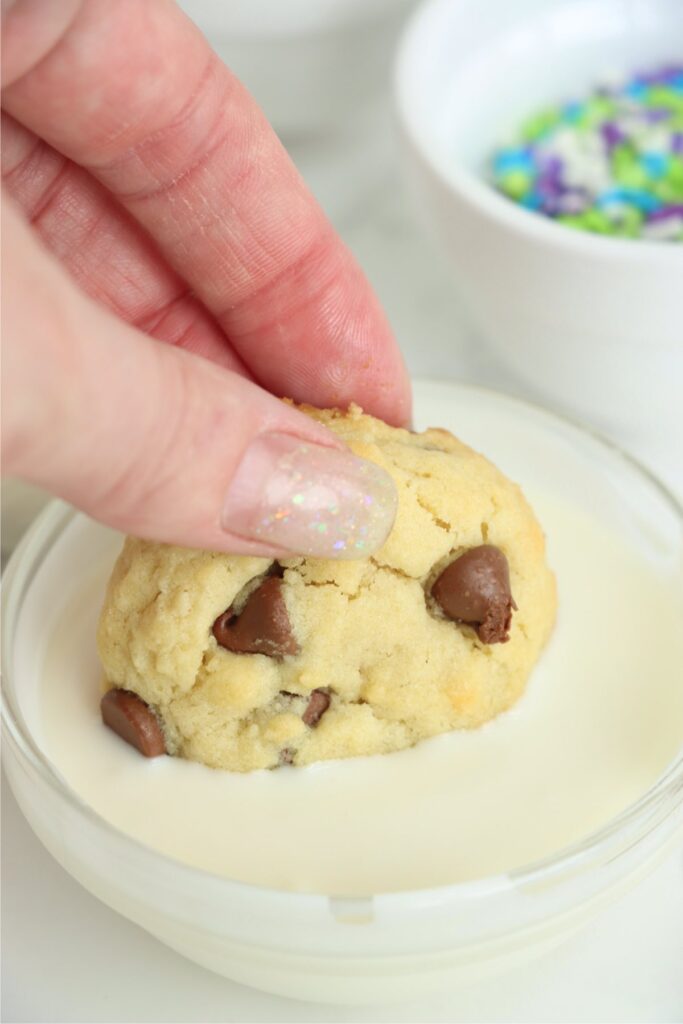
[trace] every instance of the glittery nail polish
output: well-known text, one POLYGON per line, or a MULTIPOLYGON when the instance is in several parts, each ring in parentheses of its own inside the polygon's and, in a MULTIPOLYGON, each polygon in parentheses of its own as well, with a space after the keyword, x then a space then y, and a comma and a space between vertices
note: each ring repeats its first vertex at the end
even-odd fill
POLYGON ((225 529, 244 538, 287 549, 293 553, 326 558, 355 559, 367 557, 379 548, 388 535, 396 514, 397 496, 393 481, 382 468, 345 450, 306 443, 297 438, 282 433, 266 433, 254 439, 246 451, 228 490, 222 513, 222 524, 225 529))

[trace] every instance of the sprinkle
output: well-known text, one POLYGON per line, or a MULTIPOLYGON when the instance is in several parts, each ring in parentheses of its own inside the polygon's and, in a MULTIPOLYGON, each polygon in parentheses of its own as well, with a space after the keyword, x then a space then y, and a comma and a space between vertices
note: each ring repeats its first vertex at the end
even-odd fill
POLYGON ((592 94, 543 109, 526 120, 514 141, 494 152, 491 162, 492 182, 499 191, 524 208, 576 229, 624 238, 647 238, 660 241, 683 241, 683 66, 668 65, 652 70, 640 70, 629 78, 614 73, 606 75, 592 94))
POLYGON ((650 178, 655 180, 664 177, 667 171, 667 160, 665 155, 659 152, 644 152, 641 157, 641 164, 646 173, 650 178))

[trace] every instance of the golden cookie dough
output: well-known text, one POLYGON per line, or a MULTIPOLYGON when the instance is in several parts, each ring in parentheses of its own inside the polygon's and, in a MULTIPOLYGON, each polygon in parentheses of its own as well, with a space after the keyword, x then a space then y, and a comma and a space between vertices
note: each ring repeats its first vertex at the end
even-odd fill
POLYGON ((128 538, 111 577, 98 629, 98 646, 108 688, 122 688, 138 694, 156 713, 164 731, 167 752, 219 768, 243 772, 286 764, 304 765, 325 759, 387 753, 450 730, 476 728, 512 705, 519 697, 553 625, 556 611, 555 579, 546 565, 544 535, 521 491, 482 456, 439 428, 419 434, 392 428, 352 407, 349 412, 304 410, 338 434, 356 454, 380 464, 393 477, 400 497, 396 522, 383 548, 372 557, 352 562, 295 557, 279 561, 206 552, 128 538), (491 544, 506 555, 515 603, 508 642, 484 643, 473 626, 446 618, 430 591, 439 574, 465 551, 491 544), (236 653, 219 646, 213 634, 214 621, 231 607, 238 611, 274 569, 282 578, 277 582, 297 654, 236 653))

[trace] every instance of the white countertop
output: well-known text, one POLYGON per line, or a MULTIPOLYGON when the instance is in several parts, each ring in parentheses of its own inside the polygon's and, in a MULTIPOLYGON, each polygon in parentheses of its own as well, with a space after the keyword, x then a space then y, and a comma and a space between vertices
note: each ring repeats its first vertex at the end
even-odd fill
MULTIPOLYGON (((683 853, 678 849, 646 880, 601 915, 589 928, 542 960, 508 975, 417 1005, 368 1010, 306 1005, 248 990, 194 966, 91 897, 54 862, 28 828, 7 788, 3 785, 3 1021, 269 1021, 424 1021, 671 1022, 683 1020, 683 853)), ((414 375, 458 379, 524 394, 520 387, 506 378, 464 327, 441 257, 415 227, 391 161, 392 146, 388 115, 381 118, 366 145, 300 148, 294 155, 339 228, 360 259, 386 307, 414 375)), ((676 474, 675 454, 664 449, 637 453, 683 495, 683 477, 676 474)), ((4 527, 15 535, 31 511, 17 498, 4 527)))

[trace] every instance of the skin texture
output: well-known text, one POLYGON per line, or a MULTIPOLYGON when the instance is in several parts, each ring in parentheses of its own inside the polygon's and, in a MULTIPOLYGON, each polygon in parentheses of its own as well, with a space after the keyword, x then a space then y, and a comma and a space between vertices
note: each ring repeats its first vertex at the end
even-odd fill
POLYGON ((3 469, 48 488, 119 529, 181 544, 241 552, 278 553, 277 538, 265 545, 222 515, 233 477, 254 439, 277 432, 325 449, 344 447, 324 428, 272 396, 284 396, 322 406, 347 406, 352 399, 393 424, 406 423, 411 412, 408 379, 390 328, 361 270, 334 232, 251 97, 212 52, 194 25, 168 0, 59 0, 19 0, 3 6, 2 107, 3 243, 3 469))

